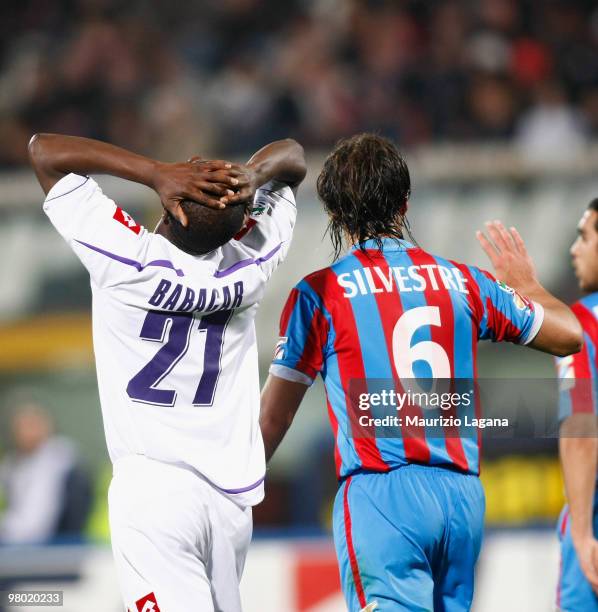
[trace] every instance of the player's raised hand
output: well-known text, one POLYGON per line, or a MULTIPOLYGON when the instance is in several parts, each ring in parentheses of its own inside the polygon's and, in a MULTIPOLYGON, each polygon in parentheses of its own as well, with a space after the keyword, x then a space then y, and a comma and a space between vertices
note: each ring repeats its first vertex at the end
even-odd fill
POLYGON ((224 160, 204 161, 199 158, 193 158, 189 161, 180 163, 156 163, 152 186, 159 195, 165 209, 177 219, 183 226, 187 227, 187 218, 181 206, 182 200, 191 200, 213 208, 223 208, 227 205, 223 198, 232 195, 246 184, 247 180, 245 176, 238 166, 224 160))
POLYGON ((486 222, 488 237, 481 231, 476 232, 476 236, 493 267, 497 278, 522 293, 526 294, 530 288, 538 284, 535 267, 532 259, 528 253, 523 240, 516 228, 512 226, 508 231, 500 221, 486 222))

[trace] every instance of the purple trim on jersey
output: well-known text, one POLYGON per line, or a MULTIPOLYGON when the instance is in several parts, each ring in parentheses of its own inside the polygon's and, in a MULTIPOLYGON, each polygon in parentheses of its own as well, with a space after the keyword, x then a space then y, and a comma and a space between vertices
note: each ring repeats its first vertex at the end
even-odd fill
POLYGON ((238 270, 253 264, 259 265, 272 258, 281 247, 283 243, 281 243, 264 256, 256 259, 250 258, 243 260, 237 262, 228 268, 222 270, 218 270, 214 273, 214 277, 219 278, 230 275, 238 270))
POLYGON ((90 249, 126 265, 132 266, 140 272, 146 268, 151 266, 168 268, 172 270, 180 277, 185 276, 183 271, 181 269, 177 269, 171 261, 167 260, 154 260, 144 265, 137 261, 123 257, 100 248, 82 241, 74 239, 76 242, 90 249))
POLYGON ((242 493, 247 492, 256 488, 263 483, 265 479, 265 475, 254 483, 245 487, 237 489, 226 489, 215 486, 220 491, 230 494, 238 494, 242 493))
POLYGON ((278 196, 289 203, 296 208, 296 207, 295 203, 281 194, 280 191, 277 191, 261 188, 260 187, 259 191, 268 193, 273 195, 277 195, 278 196))

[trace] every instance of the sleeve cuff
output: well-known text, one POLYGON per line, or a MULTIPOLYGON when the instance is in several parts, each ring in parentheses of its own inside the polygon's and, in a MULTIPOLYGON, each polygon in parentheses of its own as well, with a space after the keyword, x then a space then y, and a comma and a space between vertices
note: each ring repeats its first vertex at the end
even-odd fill
POLYGON ((302 372, 280 364, 272 364, 269 369, 269 373, 279 378, 292 382, 296 382, 304 384, 307 386, 311 386, 313 384, 314 380, 302 372))
POLYGON ((526 338, 522 344, 527 345, 532 342, 539 332, 544 320, 544 308, 540 303, 533 301, 534 309, 534 319, 531 327, 526 338))

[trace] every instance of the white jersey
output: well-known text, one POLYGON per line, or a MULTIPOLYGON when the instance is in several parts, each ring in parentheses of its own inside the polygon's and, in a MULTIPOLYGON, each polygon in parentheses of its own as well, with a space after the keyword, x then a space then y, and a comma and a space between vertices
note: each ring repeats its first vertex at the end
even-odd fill
POLYGON ((100 398, 109 456, 113 462, 129 455, 142 455, 164 462, 188 466, 242 505, 259 503, 263 497, 265 458, 259 423, 259 375, 254 317, 269 277, 288 252, 296 216, 294 194, 286 184, 271 182, 256 192, 249 231, 203 257, 186 254, 162 236, 147 231, 107 197, 92 178, 70 174, 56 183, 46 197, 43 209, 90 273, 93 301, 93 337, 100 398))

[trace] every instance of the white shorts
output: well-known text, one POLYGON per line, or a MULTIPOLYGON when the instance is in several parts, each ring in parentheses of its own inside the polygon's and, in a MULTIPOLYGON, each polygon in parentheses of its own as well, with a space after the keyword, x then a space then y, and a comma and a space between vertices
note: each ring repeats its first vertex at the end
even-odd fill
POLYGON ((237 612, 241 610, 239 584, 252 531, 251 507, 240 507, 191 470, 163 463, 140 456, 131 456, 116 461, 109 491, 109 511, 112 545, 121 591, 126 606, 130 612, 237 612))

